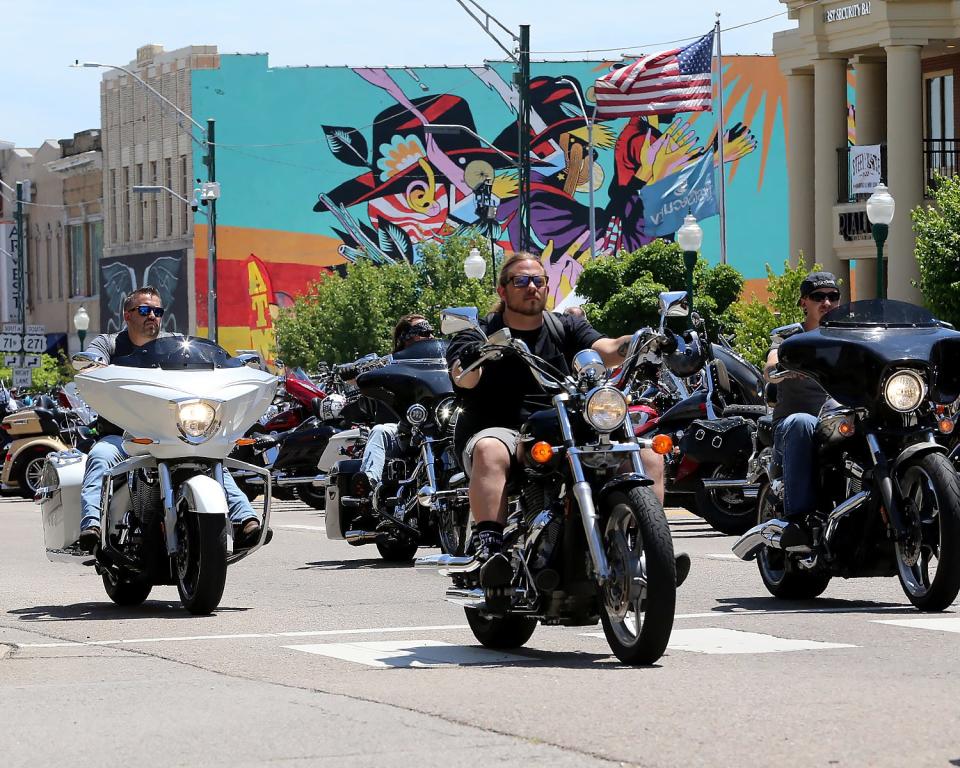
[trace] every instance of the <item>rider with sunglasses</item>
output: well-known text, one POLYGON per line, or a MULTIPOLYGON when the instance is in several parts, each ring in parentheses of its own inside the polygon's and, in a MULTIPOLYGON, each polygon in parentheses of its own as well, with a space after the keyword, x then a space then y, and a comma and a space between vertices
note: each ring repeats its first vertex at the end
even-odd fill
MULTIPOLYGON (((469 496, 474 523, 471 548, 479 559, 485 560, 501 550, 505 520, 507 487, 518 466, 515 454, 519 428, 533 411, 549 408, 552 400, 534 378, 527 365, 513 355, 485 363, 481 368, 462 376, 462 371, 479 358, 483 337, 478 331, 466 330, 453 337, 447 355, 452 381, 462 397, 464 409, 456 425, 455 446, 470 479, 469 496)), ((583 317, 545 312, 548 295, 548 279, 541 261, 530 254, 519 253, 506 260, 501 269, 497 291, 501 299, 494 312, 481 320, 481 327, 488 336, 506 326, 513 337, 524 340, 532 352, 558 370, 567 373, 577 351, 595 349, 609 368, 622 364, 632 335, 605 338, 583 317)), ((648 450, 641 457, 650 478, 662 482, 663 460, 648 450)), ((689 557, 681 552, 677 559, 678 584, 689 570, 689 557)))
MULTIPOLYGON (((153 286, 143 286, 127 296, 123 304, 123 315, 126 327, 118 333, 98 335, 84 351, 96 355, 103 365, 108 365, 113 358, 130 354, 136 349, 160 337, 175 335, 161 330, 164 311, 159 293, 153 286)), ((100 419, 97 427, 103 437, 89 451, 81 492, 81 507, 82 511, 80 545, 91 552, 100 539, 100 504, 101 484, 104 473, 127 457, 122 447, 122 433, 118 428, 100 419)), ((235 528, 235 540, 237 548, 256 541, 260 535, 260 524, 247 498, 239 489, 229 473, 224 473, 224 483, 230 516, 235 528)))
MULTIPOLYGON (((817 508, 813 492, 814 433, 820 411, 828 397, 825 391, 811 378, 795 373, 789 373, 777 380, 777 394, 773 414, 774 436, 773 450, 775 462, 781 467, 784 486, 784 518, 794 524, 785 529, 783 540, 803 544, 809 538, 801 523, 817 508)), ((820 324, 824 316, 838 305, 841 295, 834 274, 827 272, 812 272, 802 281, 798 303, 804 314, 803 328, 805 332, 815 330, 820 324)), ((777 370, 778 350, 776 346, 770 350, 764 370, 765 380, 777 370)))

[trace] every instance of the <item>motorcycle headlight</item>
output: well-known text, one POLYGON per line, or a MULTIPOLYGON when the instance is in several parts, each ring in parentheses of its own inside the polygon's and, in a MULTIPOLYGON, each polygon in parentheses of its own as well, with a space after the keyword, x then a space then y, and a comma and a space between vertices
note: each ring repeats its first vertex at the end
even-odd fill
POLYGON ((627 403, 623 393, 612 387, 599 387, 588 394, 585 405, 584 414, 588 423, 600 432, 605 433, 611 432, 617 428, 623 423, 627 413, 627 403))
POLYGON ((214 404, 201 400, 193 400, 177 403, 177 426, 183 436, 188 442, 195 443, 202 442, 210 438, 219 426, 218 407, 214 404))
POLYGON ((914 371, 904 370, 893 374, 887 380, 884 386, 884 397, 888 406, 894 410, 903 413, 915 410, 922 402, 926 394, 926 385, 921 375, 914 371))

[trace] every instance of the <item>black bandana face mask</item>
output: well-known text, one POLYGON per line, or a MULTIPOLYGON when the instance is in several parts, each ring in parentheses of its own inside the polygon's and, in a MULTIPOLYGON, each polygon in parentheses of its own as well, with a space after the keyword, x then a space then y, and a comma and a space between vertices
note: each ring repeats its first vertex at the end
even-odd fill
POLYGON ((410 326, 400 337, 400 342, 405 345, 417 337, 426 338, 431 338, 433 335, 433 329, 428 321, 422 320, 410 326))

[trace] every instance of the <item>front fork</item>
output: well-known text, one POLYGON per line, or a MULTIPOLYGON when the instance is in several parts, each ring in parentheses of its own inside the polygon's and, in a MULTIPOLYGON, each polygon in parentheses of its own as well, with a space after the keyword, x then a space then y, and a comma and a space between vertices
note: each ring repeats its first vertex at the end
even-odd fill
POLYGON ((902 541, 906 539, 908 533, 900 504, 901 495, 891 471, 890 465, 874 433, 867 433, 866 440, 874 466, 875 476, 883 505, 887 512, 890 526, 897 541, 902 541))

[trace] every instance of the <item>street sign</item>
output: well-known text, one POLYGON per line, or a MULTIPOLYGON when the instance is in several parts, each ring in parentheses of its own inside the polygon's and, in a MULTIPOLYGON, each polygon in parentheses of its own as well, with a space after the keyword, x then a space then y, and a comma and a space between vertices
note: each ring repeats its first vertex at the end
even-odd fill
POLYGON ((22 338, 20 335, 7 333, 0 334, 0 352, 4 353, 19 352, 22 347, 22 338))
POLYGON ((26 335, 45 335, 46 331, 45 329, 45 325, 32 325, 28 324, 26 327, 26 335))
POLYGON ((20 360, 21 356, 17 354, 5 354, 4 357, 4 367, 9 368, 20 367, 20 360))
POLYGON ((25 354, 23 357, 22 367, 32 369, 41 367, 41 355, 31 354, 25 354))
POLYGON ((2 333, 9 334, 22 335, 23 328, 21 324, 17 323, 2 323, 2 333))
POLYGON ((28 368, 13 368, 13 380, 12 385, 16 388, 28 388, 32 386, 32 370, 28 368))
POLYGON ((46 350, 46 336, 30 335, 23 338, 23 351, 28 353, 41 354, 46 350))

